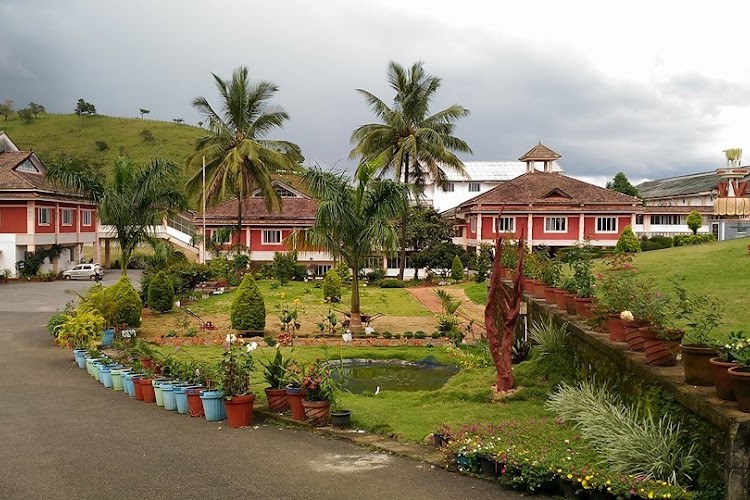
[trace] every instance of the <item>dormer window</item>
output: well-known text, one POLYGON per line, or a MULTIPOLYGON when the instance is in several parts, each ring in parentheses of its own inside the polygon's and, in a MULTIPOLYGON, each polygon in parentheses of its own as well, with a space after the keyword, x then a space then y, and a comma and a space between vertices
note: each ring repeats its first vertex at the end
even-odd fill
POLYGON ((24 172, 35 173, 39 174, 40 172, 38 168, 30 161, 32 160, 27 159, 16 167, 16 171, 24 172))
POLYGON ((282 198, 288 198, 295 197, 295 194, 281 186, 277 185, 275 188, 276 193, 282 198))

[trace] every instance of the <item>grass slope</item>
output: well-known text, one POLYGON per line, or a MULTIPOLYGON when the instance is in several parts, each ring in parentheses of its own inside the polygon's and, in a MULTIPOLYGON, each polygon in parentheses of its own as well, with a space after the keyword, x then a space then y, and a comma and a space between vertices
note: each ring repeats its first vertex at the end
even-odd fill
POLYGON ((86 160, 93 165, 107 168, 120 155, 126 155, 140 163, 147 163, 156 158, 167 159, 182 165, 193 150, 196 138, 202 134, 202 130, 194 126, 136 118, 122 118, 99 115, 81 118, 73 114, 67 115, 45 114, 40 116, 30 124, 24 124, 17 115, 10 116, 7 121, 0 120, 0 131, 5 131, 21 150, 34 150, 44 163, 51 163, 61 156, 66 156, 86 160), (145 142, 140 134, 145 130, 149 130, 154 138, 153 142, 145 142), (108 149, 100 152, 96 146, 96 141, 103 141, 108 145, 108 149))

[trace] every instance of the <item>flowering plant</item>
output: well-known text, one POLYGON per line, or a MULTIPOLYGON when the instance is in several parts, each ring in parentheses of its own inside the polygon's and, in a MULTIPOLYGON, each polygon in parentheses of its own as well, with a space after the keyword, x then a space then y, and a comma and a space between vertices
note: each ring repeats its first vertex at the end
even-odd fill
POLYGON ((721 360, 727 362, 736 362, 743 367, 750 368, 750 342, 745 336, 744 332, 740 331, 738 332, 730 332, 728 342, 722 345, 716 345, 721 360))
POLYGON ((237 343, 235 335, 228 335, 225 344, 225 349, 217 368, 218 389, 223 391, 225 399, 230 399, 234 396, 244 395, 250 393, 250 377, 252 373, 254 365, 254 361, 251 352, 257 348, 257 343, 245 344, 241 341, 237 343))
POLYGON ((288 378, 288 369, 292 361, 291 357, 284 357, 278 345, 275 350, 275 356, 271 359, 259 360, 264 369, 264 380, 269 384, 271 389, 280 389, 286 386, 288 378))
POLYGON ((322 360, 318 359, 303 369, 301 385, 305 392, 305 399, 312 401, 334 400, 336 392, 336 384, 332 377, 331 371, 327 363, 322 360))
POLYGON ((280 311, 279 318, 282 324, 282 331, 287 332, 292 332, 300 329, 301 325, 298 321, 298 306, 300 303, 300 299, 294 299, 291 306, 283 301, 284 294, 282 292, 282 300, 279 307, 280 311))
POLYGON ((592 268, 592 263, 591 259, 594 253, 593 247, 588 243, 584 243, 576 246, 564 253, 563 262, 569 264, 573 274, 566 280, 564 288, 581 298, 590 298, 594 296, 595 284, 595 280, 592 268))
POLYGON ((641 286, 636 272, 632 265, 632 258, 629 254, 621 253, 616 253, 607 260, 607 270, 599 278, 599 284, 596 295, 600 307, 604 313, 612 314, 627 310, 641 291, 641 286))

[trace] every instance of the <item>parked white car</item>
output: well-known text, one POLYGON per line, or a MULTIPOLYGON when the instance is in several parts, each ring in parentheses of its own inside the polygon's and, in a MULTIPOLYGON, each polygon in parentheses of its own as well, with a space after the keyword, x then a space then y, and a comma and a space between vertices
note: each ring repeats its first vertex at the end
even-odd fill
POLYGON ((62 273, 63 278, 67 280, 74 279, 86 279, 93 280, 97 279, 97 274, 99 277, 103 276, 103 269, 99 264, 89 263, 80 264, 62 273))

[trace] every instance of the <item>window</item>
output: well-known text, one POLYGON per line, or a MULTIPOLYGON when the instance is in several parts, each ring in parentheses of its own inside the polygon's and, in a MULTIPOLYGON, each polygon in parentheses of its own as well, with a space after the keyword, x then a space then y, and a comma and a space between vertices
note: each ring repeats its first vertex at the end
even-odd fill
MULTIPOLYGON (((392 269, 400 269, 400 256, 395 256, 387 258, 387 268, 392 269)), ((411 269, 412 268, 409 255, 406 255, 405 268, 411 269)))
POLYGON ((477 217, 471 217, 470 219, 470 223, 471 231, 474 233, 478 232, 477 231, 477 217))
POLYGON ((73 223, 73 214, 71 209, 62 209, 62 218, 61 216, 63 226, 71 226, 73 223))
POLYGON ((454 192, 455 188, 455 184, 451 182, 447 183, 443 186, 443 191, 446 192, 454 192))
POLYGON ((651 217, 651 224, 658 225, 679 225, 683 224, 681 216, 676 214, 652 214, 651 217))
POLYGON ((333 267, 330 265, 318 264, 316 267, 316 275, 319 276, 323 276, 333 267))
POLYGON ((363 269, 370 269, 374 270, 383 268, 383 258, 380 256, 369 256, 365 258, 363 269))
POLYGON ((91 226, 92 224, 92 211, 90 210, 83 210, 81 213, 82 221, 82 225, 85 226, 91 226))
POLYGON ((281 243, 281 230, 262 230, 262 244, 277 244, 281 243))
POLYGON ((288 198, 295 197, 295 194, 281 186, 275 186, 275 190, 278 195, 282 198, 288 198))
POLYGON ((469 193, 470 192, 479 192, 480 190, 480 183, 478 182, 470 182, 468 186, 469 193))
POLYGON ((38 211, 38 224, 41 225, 45 226, 50 225, 50 208, 39 208, 38 211))
POLYGON ((567 217, 545 217, 545 232, 549 233, 552 232, 567 232, 567 217))
POLYGON ((499 217, 496 221, 496 232, 514 232, 515 230, 514 217, 499 217))
POLYGON ((642 225, 644 222, 644 215, 642 214, 636 214, 636 219, 635 217, 636 223, 637 224, 638 224, 642 225))
POLYGON ((27 160, 17 166, 15 170, 18 171, 36 173, 40 173, 39 171, 30 160, 27 160))
POLYGON ((617 233, 617 226, 618 226, 616 217, 596 217, 596 233, 617 233))

